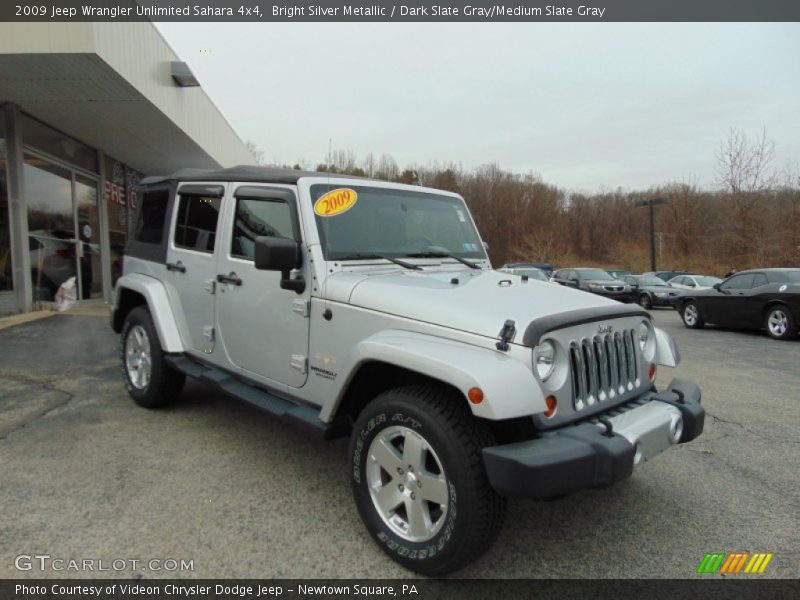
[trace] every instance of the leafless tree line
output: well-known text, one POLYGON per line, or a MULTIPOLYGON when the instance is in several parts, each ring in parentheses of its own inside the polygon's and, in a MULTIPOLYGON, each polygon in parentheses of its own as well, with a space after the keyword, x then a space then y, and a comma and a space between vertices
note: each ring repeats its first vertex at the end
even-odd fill
MULTIPOLYGON (((324 163, 314 166, 317 171, 348 174, 419 185, 457 192, 465 198, 496 266, 515 261, 546 262, 562 266, 626 267, 637 273, 649 269, 649 251, 647 209, 635 207, 637 201, 659 197, 668 202, 656 208, 657 260, 660 268, 686 268, 698 272, 721 275, 731 267, 800 266, 800 171, 788 169, 780 175, 772 168, 774 145, 764 130, 752 141, 741 131, 732 129, 717 150, 718 190, 703 190, 693 183, 675 182, 640 191, 619 191, 588 194, 570 192, 543 181, 536 173, 519 174, 508 171, 493 162, 470 170, 453 163, 434 163, 401 169, 390 155, 368 155, 360 161, 351 150, 331 150, 324 163)), ((307 165, 281 165, 298 169, 307 165)))

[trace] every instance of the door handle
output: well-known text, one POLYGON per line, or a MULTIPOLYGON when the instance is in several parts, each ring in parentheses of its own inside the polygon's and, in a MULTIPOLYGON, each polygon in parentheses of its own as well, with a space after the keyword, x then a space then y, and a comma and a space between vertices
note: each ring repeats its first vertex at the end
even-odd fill
POLYGON ((219 274, 217 276, 217 281, 220 283, 233 284, 231 285, 242 286, 242 280, 237 276, 235 272, 231 272, 229 275, 219 274))
POLYGON ((166 263, 167 270, 172 271, 183 273, 186 273, 186 268, 180 260, 176 263, 166 263))

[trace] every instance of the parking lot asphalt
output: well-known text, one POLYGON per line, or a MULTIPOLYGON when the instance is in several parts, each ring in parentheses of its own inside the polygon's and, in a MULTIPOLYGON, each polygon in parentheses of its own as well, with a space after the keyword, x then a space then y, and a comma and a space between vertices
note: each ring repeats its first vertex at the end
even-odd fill
MULTIPOLYGON (((45 554, 61 559, 160 559, 193 560, 194 570, 181 572, 123 570, 94 576, 189 577, 410 577, 409 573, 389 559, 371 541, 355 510, 347 475, 346 441, 314 442, 250 407, 189 381, 179 402, 166 410, 150 411, 136 407, 123 388, 117 357, 117 339, 104 317, 62 315, 0 330, 0 577, 79 577, 93 574, 62 571, 18 571, 14 565, 17 555, 45 554)), ((656 322, 676 338, 684 361, 677 370, 662 368, 657 379, 663 387, 674 374, 699 382, 707 415, 705 433, 697 441, 670 450, 639 468, 632 478, 606 490, 589 490, 552 502, 510 500, 506 524, 493 549, 457 577, 653 577, 692 578, 705 552, 761 551, 775 554, 763 577, 798 577, 800 566, 800 341, 776 342, 763 335, 710 328, 698 331, 685 329, 674 310, 653 310, 656 322)))

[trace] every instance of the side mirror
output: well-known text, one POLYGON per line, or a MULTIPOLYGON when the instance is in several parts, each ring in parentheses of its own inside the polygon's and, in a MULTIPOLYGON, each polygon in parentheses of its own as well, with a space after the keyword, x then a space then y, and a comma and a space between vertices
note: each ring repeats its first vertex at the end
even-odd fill
POLYGON ((718 291, 720 290, 720 287, 721 283, 715 283, 712 288, 718 291))
POLYGON ((258 236, 255 241, 255 254, 254 258, 255 268, 259 270, 281 271, 281 280, 280 285, 282 289, 287 289, 302 293, 305 289, 306 284, 304 279, 290 279, 290 272, 302 266, 303 262, 300 243, 288 238, 273 236, 258 236))

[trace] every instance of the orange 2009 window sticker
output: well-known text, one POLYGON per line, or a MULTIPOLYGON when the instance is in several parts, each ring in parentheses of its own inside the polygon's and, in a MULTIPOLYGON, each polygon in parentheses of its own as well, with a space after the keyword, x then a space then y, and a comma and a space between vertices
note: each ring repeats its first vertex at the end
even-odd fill
POLYGON ((328 192, 318 198, 314 205, 314 211, 316 215, 323 217, 331 217, 339 215, 345 212, 354 206, 357 200, 357 194, 355 190, 348 188, 339 188, 328 192))

